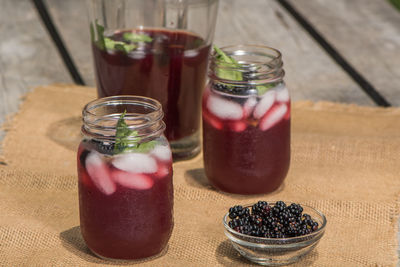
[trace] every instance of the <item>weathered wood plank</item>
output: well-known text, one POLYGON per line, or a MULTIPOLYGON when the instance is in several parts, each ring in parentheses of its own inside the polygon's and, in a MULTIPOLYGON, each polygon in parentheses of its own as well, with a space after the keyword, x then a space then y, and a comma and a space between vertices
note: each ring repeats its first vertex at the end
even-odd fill
POLYGON ((358 71, 372 83, 375 87, 392 105, 400 106, 400 96, 399 92, 400 80, 400 12, 393 7, 387 0, 354 0, 350 1, 344 0, 338 0, 334 1, 326 0, 316 0, 312 1, 306 0, 290 0, 291 4, 297 8, 336 48, 358 71))
MULTIPOLYGON (((71 80, 54 46, 47 33, 43 27, 33 6, 29 0, 2 0, 0 11, 0 119, 0 126, 5 121, 5 117, 9 114, 17 111, 21 96, 37 85, 59 82, 69 83, 71 80)), ((1 141, 2 131, 0 131, 0 139, 1 141)))
MULTIPOLYGON (((286 72, 286 79, 294 100, 307 99, 315 101, 321 100, 360 104, 361 105, 375 105, 359 88, 319 47, 308 35, 275 1, 257 0, 248 1, 244 0, 221 0, 215 39, 216 45, 222 45, 246 43, 252 43, 265 44, 277 48, 283 52, 286 72)), ((91 53, 89 46, 89 33, 85 9, 85 2, 80 0, 47 0, 48 5, 59 29, 64 38, 71 53, 88 84, 93 84, 93 71, 91 53)))

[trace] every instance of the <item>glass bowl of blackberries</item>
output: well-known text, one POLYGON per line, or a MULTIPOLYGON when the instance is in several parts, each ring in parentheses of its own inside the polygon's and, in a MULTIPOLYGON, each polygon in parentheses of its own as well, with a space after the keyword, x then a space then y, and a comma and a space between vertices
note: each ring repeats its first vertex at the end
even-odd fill
POLYGON ((303 256, 310 252, 318 243, 322 237, 324 233, 327 221, 325 216, 319 211, 309 206, 292 203, 286 203, 282 201, 273 202, 259 201, 252 205, 239 205, 231 207, 223 219, 223 223, 225 228, 225 234, 230 240, 234 248, 244 257, 253 262, 263 265, 273 266, 284 265, 296 262, 303 256))

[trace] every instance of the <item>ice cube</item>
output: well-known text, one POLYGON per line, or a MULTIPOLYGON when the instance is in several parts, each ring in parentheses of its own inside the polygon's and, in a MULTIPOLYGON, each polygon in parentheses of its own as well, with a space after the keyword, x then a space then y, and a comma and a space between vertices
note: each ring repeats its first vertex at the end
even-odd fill
POLYGON ((213 95, 210 95, 207 101, 207 107, 210 112, 214 115, 222 119, 237 120, 242 118, 243 116, 243 110, 240 104, 230 101, 221 98, 213 95))
POLYGON ((147 154, 139 153, 124 153, 126 154, 116 155, 112 162, 113 166, 121 170, 134 173, 153 173, 157 171, 157 165, 156 160, 147 154))
POLYGON ((156 178, 161 179, 165 177, 169 174, 170 170, 169 166, 164 164, 159 164, 158 170, 157 171, 155 175, 156 178))
POLYGON ((184 57, 194 57, 198 56, 199 52, 200 51, 196 50, 192 49, 194 50, 185 50, 184 53, 184 57))
POLYGON ((241 121, 237 121, 229 123, 229 128, 233 131, 237 132, 241 132, 245 130, 247 128, 247 124, 245 122, 241 121))
POLYGON ((277 101, 282 102, 288 102, 290 98, 288 89, 282 84, 281 84, 277 86, 275 90, 276 90, 276 97, 277 101))
POLYGON ((169 161, 172 159, 172 155, 171 151, 169 147, 165 145, 157 145, 151 152, 152 155, 158 159, 162 161, 169 161))
POLYGON ((97 188, 106 195, 110 195, 115 192, 116 186, 111 177, 109 168, 104 162, 102 158, 101 154, 95 151, 91 151, 87 157, 85 163, 86 169, 90 177, 97 188))
POLYGON ((144 174, 140 173, 133 173, 127 172, 120 170, 115 170, 113 171, 112 172, 112 177, 114 181, 123 186, 128 188, 140 190, 144 190, 149 189, 153 186, 154 182, 150 177, 144 174))
POLYGON ((265 131, 271 128, 272 127, 282 119, 285 115, 287 111, 287 105, 285 104, 280 104, 275 106, 274 106, 271 111, 266 114, 261 120, 259 126, 261 130, 265 131))
POLYGON ((250 116, 254 109, 257 103, 257 98, 253 96, 254 97, 251 97, 245 102, 243 107, 244 115, 246 118, 250 116))
POLYGON ((264 116, 273 105, 275 101, 276 92, 273 90, 269 90, 264 94, 256 106, 254 110, 253 115, 256 119, 259 119, 264 116))
POLYGON ((204 121, 205 121, 211 125, 215 128, 219 130, 221 130, 223 127, 223 123, 218 119, 214 116, 210 115, 207 111, 203 111, 203 117, 204 121))

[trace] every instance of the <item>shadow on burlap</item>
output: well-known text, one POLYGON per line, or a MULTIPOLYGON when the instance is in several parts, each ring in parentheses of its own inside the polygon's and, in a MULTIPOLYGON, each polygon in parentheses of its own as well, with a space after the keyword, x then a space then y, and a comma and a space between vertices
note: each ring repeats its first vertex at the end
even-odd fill
POLYGON ((395 266, 397 262, 397 220, 399 212, 400 180, 400 166, 397 161, 400 155, 400 109, 392 108, 385 109, 326 103, 297 102, 292 105, 292 158, 290 170, 283 186, 273 194, 253 196, 238 196, 218 192, 209 185, 204 173, 201 154, 192 160, 174 163, 175 204, 174 209, 175 227, 167 250, 159 257, 149 260, 132 263, 104 261, 92 255, 85 245, 79 229, 76 165, 76 150, 80 137, 80 115, 83 105, 95 98, 95 91, 91 88, 61 85, 38 87, 28 95, 20 110, 11 123, 3 143, 3 153, 5 165, 0 165, 0 266, 84 266, 97 265, 184 266, 243 266, 251 264, 237 254, 223 233, 222 216, 231 205, 249 203, 259 200, 281 200, 299 202, 314 206, 326 214, 328 223, 325 235, 315 250, 294 266, 395 266))

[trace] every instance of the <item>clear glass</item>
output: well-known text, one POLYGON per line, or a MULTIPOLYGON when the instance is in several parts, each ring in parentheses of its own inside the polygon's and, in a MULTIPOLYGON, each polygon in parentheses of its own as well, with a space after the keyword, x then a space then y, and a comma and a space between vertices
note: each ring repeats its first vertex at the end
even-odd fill
POLYGON ((183 159, 192 157, 198 154, 200 150, 199 130, 200 124, 201 97, 205 84, 209 53, 214 34, 218 4, 218 0, 87 0, 89 9, 92 46, 98 93, 99 97, 118 95, 141 95, 156 99, 162 104, 165 114, 164 121, 167 127, 165 134, 171 145, 174 159, 183 159))
MULTIPOLYGON (((223 223, 225 230, 225 234, 230 240, 234 248, 243 256, 253 262, 255 262, 261 265, 274 266, 287 265, 299 261, 304 256, 317 246, 325 231, 327 221, 325 215, 321 212, 309 206, 302 204, 303 209, 303 213, 309 214, 314 221, 318 222, 319 227, 315 232, 302 236, 287 238, 264 238, 251 236, 239 233, 229 227, 228 223, 229 219, 229 213, 226 214, 223 219, 223 223)), ((276 203, 274 202, 268 202, 268 204, 273 205, 276 203)), ((248 205, 244 207, 250 207, 253 205, 248 205)))
POLYGON ((280 52, 270 47, 250 45, 242 45, 222 48, 225 53, 233 57, 239 64, 227 64, 219 60, 215 53, 212 55, 209 74, 209 81, 203 96, 203 144, 204 166, 206 175, 211 184, 218 189, 226 192, 240 194, 258 194, 271 192, 277 189, 282 183, 288 171, 290 160, 290 96, 283 80, 284 73, 280 52))
POLYGON ((173 195, 172 172, 172 154, 167 140, 163 134, 165 126, 162 120, 163 115, 160 103, 150 98, 130 96, 115 96, 98 99, 89 103, 83 109, 83 121, 82 132, 84 137, 78 148, 77 159, 79 194, 80 226, 83 237, 87 245, 92 252, 102 258, 132 260, 150 257, 160 254, 168 243, 173 227, 173 195), (116 126, 121 114, 126 111, 124 118, 128 128, 136 133, 127 138, 128 149, 122 151, 116 150, 116 126))

